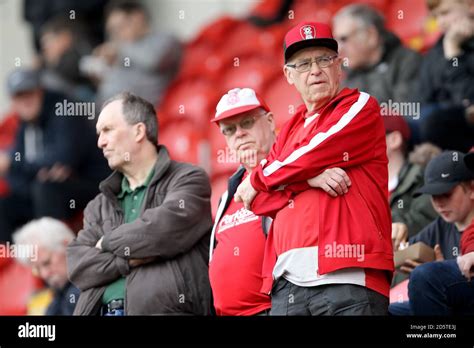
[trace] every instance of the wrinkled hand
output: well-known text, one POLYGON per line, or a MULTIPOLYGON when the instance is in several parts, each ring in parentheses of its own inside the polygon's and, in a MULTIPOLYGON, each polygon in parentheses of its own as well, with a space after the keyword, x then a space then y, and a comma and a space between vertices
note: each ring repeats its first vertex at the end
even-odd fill
POLYGON ((470 252, 457 258, 457 263, 460 270, 464 277, 466 277, 469 281, 472 279, 470 278, 474 276, 474 252, 470 252))
POLYGON ((408 238, 408 230, 407 225, 403 223, 398 222, 396 223, 392 223, 392 240, 394 240, 393 248, 395 252, 396 251, 399 250, 401 242, 402 243, 406 243, 408 238))
POLYGON ((237 202, 243 202, 245 209, 246 209, 250 210, 250 206, 254 199, 257 194, 257 192, 252 186, 250 180, 250 176, 249 174, 243 182, 239 185, 234 196, 234 201, 237 202))
POLYGON ((137 267, 152 262, 157 258, 155 257, 146 257, 148 258, 134 259, 128 259, 129 266, 132 267, 137 267))
POLYGON ((333 197, 337 197, 338 195, 342 195, 348 192, 348 189, 351 185, 351 181, 345 171, 340 168, 331 168, 326 170, 317 176, 313 178, 307 180, 308 184, 312 187, 316 188, 320 188, 326 192, 333 197))
MULTIPOLYGON (((416 267, 422 264, 422 263, 410 259, 406 259, 404 265, 400 267, 400 271, 407 273, 411 273, 416 267)), ((434 248, 435 256, 435 261, 444 261, 444 255, 443 255, 439 244, 436 244, 434 248)))

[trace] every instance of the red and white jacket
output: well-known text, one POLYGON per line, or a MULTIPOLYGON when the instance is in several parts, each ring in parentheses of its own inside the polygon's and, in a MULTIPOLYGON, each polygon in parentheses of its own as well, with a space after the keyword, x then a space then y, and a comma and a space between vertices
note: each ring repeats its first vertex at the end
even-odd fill
POLYGON ((381 289, 374 287, 380 292, 387 294, 391 275, 394 269, 391 235, 391 215, 388 200, 388 161, 386 155, 385 130, 377 101, 366 93, 357 90, 345 88, 313 117, 302 104, 297 112, 283 127, 267 158, 251 173, 251 184, 259 192, 251 205, 251 210, 258 215, 267 215, 274 218, 273 230, 269 233, 263 269, 265 279, 262 291, 269 294, 273 280, 272 275, 277 259, 292 253, 290 260, 305 257, 308 261, 308 251, 316 249, 316 262, 318 276, 345 269, 385 270, 387 280, 381 289), (321 189, 311 189, 306 181, 333 167, 343 168, 351 179, 352 184, 347 194, 333 198, 321 189), (328 250, 336 253, 337 246, 361 246, 364 255, 328 254, 328 250))

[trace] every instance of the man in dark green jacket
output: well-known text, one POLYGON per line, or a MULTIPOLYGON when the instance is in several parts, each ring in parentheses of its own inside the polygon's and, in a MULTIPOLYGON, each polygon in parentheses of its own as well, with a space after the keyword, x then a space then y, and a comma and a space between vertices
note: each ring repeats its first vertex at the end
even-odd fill
POLYGON ((105 102, 97 123, 98 143, 114 173, 100 184, 101 193, 87 206, 84 215, 84 227, 68 248, 68 271, 70 280, 82 291, 75 310, 76 315, 169 315, 173 314, 206 315, 210 310, 210 289, 208 275, 208 244, 212 223, 210 203, 210 186, 208 178, 203 169, 189 164, 172 161, 165 147, 157 144, 157 121, 153 105, 141 98, 128 93, 122 93, 105 102))

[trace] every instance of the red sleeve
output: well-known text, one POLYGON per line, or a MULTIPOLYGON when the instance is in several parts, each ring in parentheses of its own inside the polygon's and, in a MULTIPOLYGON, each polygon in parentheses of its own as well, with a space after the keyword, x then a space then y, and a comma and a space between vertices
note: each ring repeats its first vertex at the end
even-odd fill
MULTIPOLYGON (((294 183, 287 185, 281 188, 277 188, 270 192, 258 191, 257 195, 252 202, 250 210, 255 214, 261 216, 267 216, 275 218, 276 213, 289 203, 290 199, 294 193, 300 193, 312 187, 305 181, 301 181, 303 182, 294 183)), ((281 151, 282 140, 286 137, 285 135, 291 127, 291 123, 286 125, 285 125, 277 139, 273 144, 265 161, 274 160, 279 152, 281 151)))
MULTIPOLYGON (((305 181, 319 174, 327 168, 335 167, 346 168, 358 165, 374 158, 376 149, 385 148, 385 138, 377 132, 383 132, 383 125, 380 115, 380 110, 377 101, 362 91, 357 97, 346 102, 342 101, 328 117, 325 126, 319 128, 317 133, 310 134, 302 142, 295 144, 283 153, 278 153, 279 144, 273 148, 270 156, 252 171, 251 178, 252 186, 258 191, 270 191, 276 189, 282 185, 305 181)), ((291 141, 291 139, 277 139, 277 143, 291 141)))
POLYGON ((263 192, 259 192, 252 202, 250 208, 253 213, 260 216, 268 216, 274 219, 277 212, 281 209, 288 204, 291 196, 291 192, 286 190, 280 190, 282 191, 263 192))
POLYGON ((461 239, 461 252, 463 255, 474 251, 474 220, 466 229, 463 233, 461 239))

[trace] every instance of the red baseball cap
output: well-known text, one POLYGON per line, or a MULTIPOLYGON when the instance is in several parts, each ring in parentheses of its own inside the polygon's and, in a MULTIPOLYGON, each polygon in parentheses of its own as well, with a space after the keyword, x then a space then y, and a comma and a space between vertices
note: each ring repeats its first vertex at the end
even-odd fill
POLYGON ((407 122, 404 118, 403 116, 381 116, 383 120, 384 126, 387 133, 389 133, 395 131, 399 131, 401 134, 405 142, 409 141, 411 136, 411 132, 409 126, 407 122))
POLYGON ((269 113, 270 109, 260 96, 251 88, 236 88, 229 91, 222 97, 217 105, 215 117, 210 122, 217 122, 223 119, 231 117, 260 107, 269 113))
POLYGON ((327 24, 314 22, 301 22, 286 33, 284 41, 284 46, 285 64, 291 56, 296 52, 307 47, 315 47, 322 46, 331 49, 337 53, 338 51, 338 43, 333 37, 331 29, 327 24))

